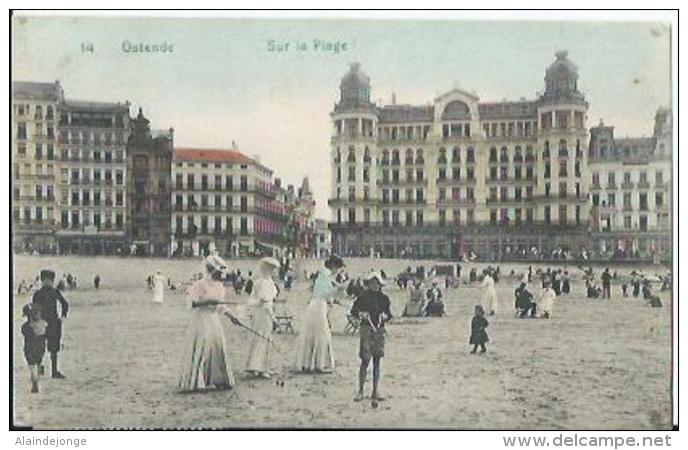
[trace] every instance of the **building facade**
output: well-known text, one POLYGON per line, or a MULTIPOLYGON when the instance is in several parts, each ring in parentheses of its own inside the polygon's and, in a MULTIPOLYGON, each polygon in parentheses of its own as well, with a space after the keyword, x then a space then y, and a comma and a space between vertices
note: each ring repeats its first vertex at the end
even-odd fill
POLYGON ((54 83, 13 82, 12 117, 12 223, 14 251, 35 251, 51 253, 56 251, 56 233, 60 211, 55 207, 59 192, 58 171, 60 147, 57 137, 58 105, 65 99, 59 80, 54 83))
POLYGON ((58 107, 59 117, 60 173, 59 177, 60 195, 59 201, 60 215, 57 237, 60 252, 84 254, 121 254, 127 246, 126 223, 126 183, 127 173, 126 148, 129 132, 129 102, 120 103, 64 100, 58 107))
POLYGON ((348 254, 419 257, 424 256, 454 257, 472 253, 485 258, 526 257, 562 250, 576 254, 589 244, 589 182, 586 126, 588 103, 578 88, 578 71, 565 52, 557 52, 555 61, 545 70, 545 92, 533 100, 482 102, 475 94, 456 89, 437 97, 430 105, 375 105, 370 100, 370 80, 355 63, 340 83, 340 98, 331 114, 333 129, 331 144, 332 191, 329 203, 333 213, 331 228, 333 251, 348 254))
POLYGON ((285 242, 287 216, 284 203, 280 201, 272 178, 273 172, 253 159, 235 150, 177 148, 174 152, 172 171, 172 190, 171 199, 172 211, 171 230, 173 238, 171 244, 173 254, 178 256, 205 254, 215 248, 223 256, 237 256, 265 251, 269 249, 281 249, 285 242))
POLYGON ((590 130, 589 162, 591 175, 591 210, 593 218, 592 238, 594 250, 603 255, 618 258, 669 258, 672 247, 671 234, 672 176, 672 116, 669 110, 661 109, 656 113, 653 136, 649 137, 629 138, 614 138, 614 127, 601 123, 590 130))
POLYGON ((173 152, 173 129, 152 133, 149 120, 145 118, 140 108, 137 117, 131 121, 131 131, 127 146, 127 225, 130 247, 138 256, 170 256, 171 216, 170 200, 172 184, 171 171, 173 152))

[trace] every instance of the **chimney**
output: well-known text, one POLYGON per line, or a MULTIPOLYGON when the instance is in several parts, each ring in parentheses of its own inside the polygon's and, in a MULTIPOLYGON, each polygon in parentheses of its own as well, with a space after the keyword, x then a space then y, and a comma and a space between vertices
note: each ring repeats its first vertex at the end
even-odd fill
POLYGON ((235 141, 233 139, 232 144, 232 148, 233 150, 237 150, 237 145, 235 141))
POLYGON ((279 178, 275 178, 274 183, 275 187, 277 188, 281 188, 281 179, 279 178))

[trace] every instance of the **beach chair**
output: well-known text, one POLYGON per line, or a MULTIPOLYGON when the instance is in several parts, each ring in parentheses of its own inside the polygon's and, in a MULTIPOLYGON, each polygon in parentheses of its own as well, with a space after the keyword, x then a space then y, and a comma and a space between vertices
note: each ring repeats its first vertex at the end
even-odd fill
POLYGON ((359 319, 352 315, 347 315, 347 322, 344 328, 344 333, 347 334, 355 335, 357 332, 359 328, 360 324, 359 319))

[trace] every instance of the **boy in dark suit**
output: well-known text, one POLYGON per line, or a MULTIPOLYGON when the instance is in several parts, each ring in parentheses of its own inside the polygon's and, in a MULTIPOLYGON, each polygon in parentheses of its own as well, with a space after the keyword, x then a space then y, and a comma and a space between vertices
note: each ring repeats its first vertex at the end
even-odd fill
POLYGON ((43 320, 47 323, 46 333, 47 349, 51 356, 52 378, 65 378, 65 376, 58 371, 58 354, 61 345, 62 327, 62 321, 66 318, 69 306, 67 302, 59 291, 53 287, 55 277, 55 273, 50 270, 41 270, 40 277, 43 286, 33 294, 32 303, 39 306, 43 320), (60 305, 60 315, 58 315, 57 305, 59 301, 60 305))

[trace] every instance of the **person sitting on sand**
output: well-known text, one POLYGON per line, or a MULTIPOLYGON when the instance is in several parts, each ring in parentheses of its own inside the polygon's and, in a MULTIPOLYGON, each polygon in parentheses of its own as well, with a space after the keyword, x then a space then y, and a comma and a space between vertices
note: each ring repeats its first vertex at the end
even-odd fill
POLYGON ((643 296, 649 306, 654 307, 662 307, 662 303, 659 297, 653 294, 651 290, 651 285, 649 281, 644 283, 643 290, 643 296))
MULTIPOLYGON (((443 302, 441 293, 438 288, 433 294, 433 287, 427 293, 428 302, 425 306, 425 316, 430 317, 442 317, 446 315, 446 311, 444 302, 443 302)), ((433 283, 436 285, 436 282, 433 283)))
POLYGON ((533 300, 534 298, 532 293, 527 288, 527 284, 524 278, 515 290, 515 308, 519 318, 524 318, 528 316, 532 317, 536 316, 537 305, 533 300))
POLYGON ((402 316, 407 317, 420 317, 424 315, 426 302, 425 303, 424 295, 420 281, 416 281, 409 290, 409 298, 405 306, 403 311, 402 316))

